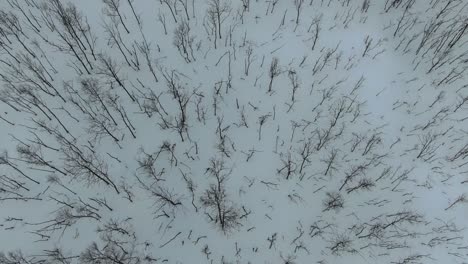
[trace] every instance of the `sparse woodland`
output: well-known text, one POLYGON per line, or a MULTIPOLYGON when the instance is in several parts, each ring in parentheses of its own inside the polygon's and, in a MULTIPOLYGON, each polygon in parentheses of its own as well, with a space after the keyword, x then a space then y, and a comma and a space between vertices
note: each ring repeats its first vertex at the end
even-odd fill
POLYGON ((466 0, 26 0, 5 0, 0 2, 0 264, 266 263, 394 263, 398 264, 439 263, 466 263, 468 254, 467 228, 468 144, 468 4, 466 0))

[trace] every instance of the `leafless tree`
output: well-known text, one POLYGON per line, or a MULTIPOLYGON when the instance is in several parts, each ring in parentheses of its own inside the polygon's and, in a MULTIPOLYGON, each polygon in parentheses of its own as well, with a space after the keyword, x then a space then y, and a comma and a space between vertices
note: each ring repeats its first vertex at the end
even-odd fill
POLYGON ((324 175, 328 175, 330 173, 335 170, 337 170, 336 166, 338 153, 338 149, 332 149, 330 152, 330 153, 326 159, 324 160, 323 160, 326 164, 326 169, 324 173, 324 175))
POLYGON ((177 48, 181 56, 183 57, 185 61, 189 63, 190 62, 195 61, 194 53, 193 50, 193 46, 195 37, 191 34, 190 29, 188 22, 184 21, 182 21, 177 27, 174 32, 174 38, 173 43, 177 48))
POLYGON ((21 85, 21 84, 17 87, 11 83, 10 85, 6 85, 7 89, 3 90, 4 91, 2 95, 8 100, 12 102, 17 105, 17 109, 22 109, 26 112, 31 113, 37 117, 37 113, 33 110, 33 106, 39 110, 47 119, 52 121, 54 118, 63 129, 66 133, 70 133, 69 130, 61 120, 57 114, 48 106, 40 96, 38 92, 33 88, 28 85, 21 85))
POLYGON ((8 4, 14 9, 19 11, 26 19, 26 20, 30 26, 35 32, 39 33, 41 28, 41 24, 34 18, 27 15, 29 14, 26 14, 27 8, 27 6, 25 7, 22 6, 18 0, 7 0, 8 4))
POLYGON ((302 7, 304 3, 304 0, 293 0, 293 1, 295 8, 296 12, 296 16, 295 20, 296 26, 297 27, 298 23, 299 25, 301 10, 302 12, 302 7))
POLYGON ((197 187, 197 186, 194 182, 187 174, 187 173, 182 172, 182 170, 180 170, 181 173, 185 182, 186 182, 187 188, 191 195, 191 202, 196 212, 198 212, 198 208, 196 204, 195 203, 195 194, 197 187))
POLYGON ((468 155, 468 144, 466 144, 458 150, 454 155, 448 158, 452 162, 459 159, 465 159, 468 155))
POLYGON ((320 31, 321 29, 320 24, 322 20, 323 14, 320 15, 315 17, 309 27, 308 32, 310 32, 311 28, 314 27, 313 35, 312 50, 314 50, 316 45, 319 38, 320 31))
POLYGON ((19 60, 23 65, 26 69, 22 70, 19 64, 17 68, 11 64, 10 68, 16 68, 10 73, 18 78, 28 79, 29 83, 30 82, 41 91, 48 95, 54 96, 58 96, 63 102, 67 102, 54 84, 54 80, 48 70, 43 66, 41 62, 25 54, 18 55, 19 60))
POLYGON ((158 22, 159 20, 162 25, 164 30, 165 35, 169 34, 167 33, 167 29, 166 18, 164 13, 159 12, 158 15, 158 22))
POLYGON ((61 42, 55 43, 50 41, 46 42, 59 50, 72 54, 79 62, 85 71, 90 75, 90 71, 94 68, 87 52, 88 48, 92 57, 96 59, 95 47, 96 41, 96 36, 90 31, 90 26, 84 18, 82 14, 78 12, 76 7, 72 3, 68 3, 66 7, 60 0, 51 0, 53 1, 43 2, 40 8, 43 18, 50 29, 50 30, 56 34, 61 42))
POLYGON ((155 164, 159 157, 161 153, 161 151, 156 152, 151 154, 146 153, 143 148, 140 148, 139 151, 142 155, 137 160, 139 166, 136 171, 141 171, 144 176, 151 178, 155 181, 162 181, 163 179, 162 175, 163 176, 165 172, 165 169, 163 168, 159 171, 155 164))
POLYGON ((77 193, 66 186, 56 174, 52 174, 48 176, 47 181, 48 183, 61 186, 61 187, 74 194, 75 195, 77 195, 77 193))
POLYGON ((105 102, 105 98, 106 94, 102 87, 97 78, 85 78, 81 80, 81 88, 83 92, 87 97, 89 103, 97 103, 100 107, 107 115, 112 121, 115 126, 117 126, 117 124, 111 113, 110 113, 106 103, 105 102))
POLYGON ((68 175, 67 174, 63 169, 60 169, 55 165, 51 162, 46 160, 42 151, 40 147, 41 146, 35 146, 23 144, 19 144, 17 147, 17 151, 20 155, 23 160, 28 163, 34 165, 47 167, 51 169, 64 175, 68 175))
POLYGON ((247 122, 247 117, 245 113, 245 107, 243 106, 240 112, 240 121, 235 125, 238 127, 242 127, 249 128, 249 126, 247 122))
POLYGON ((226 187, 226 183, 229 176, 232 172, 232 168, 227 168, 224 160, 210 159, 210 166, 205 170, 215 179, 215 183, 210 184, 201 197, 200 200, 202 204, 207 210, 207 214, 211 221, 218 225, 223 232, 225 233, 232 230, 240 225, 240 210, 228 198, 226 187))
POLYGON ((453 201, 446 209, 445 207, 445 211, 449 210, 450 209, 454 206, 459 203, 466 203, 467 201, 465 194, 461 194, 463 195, 458 196, 455 201, 453 201))
POLYGON ((339 187, 340 192, 348 183, 353 181, 354 179, 355 178, 364 174, 368 168, 369 164, 359 164, 361 165, 354 166, 348 171, 350 172, 345 172, 346 176, 344 181, 340 188, 339 187))
POLYGON ((135 49, 130 49, 125 42, 120 33, 117 27, 118 25, 114 20, 109 23, 104 21, 104 30, 108 37, 108 44, 112 47, 117 47, 117 48, 124 59, 128 66, 133 68, 138 71, 140 68, 138 56, 135 49))
POLYGON ((201 93, 194 93, 196 99, 194 103, 196 108, 197 120, 202 123, 206 125, 207 108, 204 104, 204 98, 205 98, 204 94, 200 92, 201 93))
POLYGON ((253 54, 253 48, 251 44, 249 44, 246 49, 246 55, 244 61, 244 73, 247 77, 248 76, 249 70, 252 63, 255 59, 255 57, 253 54))
POLYGON ((120 97, 116 96, 112 96, 111 94, 107 94, 107 98, 106 99, 107 103, 110 107, 112 109, 117 112, 125 126, 132 136, 134 138, 136 138, 136 129, 129 117, 123 103, 121 102, 120 97))
POLYGON ((430 132, 426 134, 420 137, 419 136, 420 145, 418 154, 416 158, 425 160, 426 161, 431 159, 436 155, 435 153, 440 146, 440 145, 437 144, 437 141, 438 135, 430 132))
POLYGON ((314 151, 314 150, 311 138, 309 138, 303 140, 303 145, 299 150, 298 148, 298 152, 301 156, 301 162, 299 166, 299 174, 301 174, 302 176, 303 170, 303 169, 310 165, 311 161, 311 159, 310 158, 314 151))
POLYGON ((78 256, 65 254, 62 249, 58 248, 52 248, 54 249, 50 249, 44 250, 44 256, 48 258, 48 261, 52 262, 50 263, 67 264, 72 264, 73 260, 78 258, 78 256))
POLYGON ((224 117, 217 116, 217 124, 216 133, 218 136, 217 148, 220 153, 228 158, 230 158, 233 151, 235 151, 234 146, 234 144, 230 138, 231 137, 228 137, 227 133, 230 127, 230 125, 224 125, 224 117))
POLYGON ((55 212, 50 220, 45 222, 39 223, 30 223, 34 226, 40 227, 34 232, 37 234, 46 237, 51 237, 47 234, 51 234, 54 232, 59 231, 63 234, 71 227, 81 221, 100 222, 101 218, 98 209, 92 206, 80 199, 76 200, 72 200, 66 197, 61 198, 59 197, 55 198, 50 196, 51 199, 61 205, 55 212))
MULTIPOLYGON (((142 189, 146 191, 153 200, 154 212, 156 218, 163 216, 169 217, 173 217, 179 207, 182 206, 182 195, 181 195, 166 187, 160 182, 161 178, 157 178, 156 181, 152 181, 149 183, 144 179, 142 179, 136 175, 136 177, 142 189)), ((148 170, 146 167, 140 167, 143 169, 148 170)), ((154 173, 153 171, 149 171, 146 173, 154 173)), ((152 166, 151 164, 148 166, 152 166)))
POLYGON ((277 168, 277 173, 280 174, 284 175, 285 179, 288 180, 294 175, 297 169, 297 163, 292 160, 292 156, 290 152, 288 152, 287 155, 282 155, 287 157, 285 157, 281 159, 282 163, 282 167, 278 169, 277 168))
POLYGON ((88 115, 88 121, 89 125, 87 130, 89 134, 93 136, 92 139, 93 142, 99 141, 104 138, 108 137, 112 138, 117 145, 121 139, 119 135, 116 134, 119 132, 119 127, 114 124, 108 116, 101 114, 97 114, 95 115, 88 115))
POLYGON ((277 237, 277 233, 273 233, 270 237, 267 238, 267 240, 269 243, 269 249, 271 249, 275 244, 277 237))
MULTIPOLYGON (((93 242, 80 254, 79 258, 80 262, 88 264, 93 264, 97 262, 112 263, 139 264, 137 263, 156 263, 158 260, 143 253, 143 249, 138 241, 132 226, 129 222, 132 218, 128 218, 122 221, 119 221, 112 219, 97 229, 97 232, 100 236, 100 243, 93 242)), ((146 244, 148 247, 148 243, 143 243, 146 244)))
MULTIPOLYGON (((271 14, 273 14, 275 8, 279 1, 280 0, 272 0, 271 2, 270 0, 269 6, 271 6, 270 10, 269 8, 271 14)), ((267 11, 268 13, 268 10, 267 11)))
POLYGON ((102 0, 106 7, 104 10, 104 13, 108 16, 112 18, 117 18, 120 23, 124 28, 127 33, 129 34, 130 32, 124 21, 123 16, 120 9, 120 0, 102 0))
POLYGON ((135 102, 135 98, 134 97, 129 91, 125 84, 123 79, 119 76, 120 70, 120 68, 115 60, 113 60, 110 56, 103 54, 99 55, 99 57, 101 64, 98 73, 114 81, 123 89, 133 102, 135 102))
POLYGON ((383 227, 383 229, 388 229, 386 228, 397 226, 395 227, 401 226, 404 224, 415 224, 422 223, 423 221, 423 216, 417 213, 408 210, 404 210, 399 212, 391 214, 388 214, 384 217, 386 217, 386 222, 387 222, 383 227))
POLYGON ((330 250, 333 255, 341 255, 344 253, 355 253, 358 251, 352 247, 352 241, 347 235, 341 234, 342 235, 337 235, 333 240, 331 245, 329 247, 330 250))
POLYGON ((176 6, 177 0, 160 0, 161 4, 165 3, 164 4, 169 8, 169 10, 171 13, 175 23, 177 23, 176 13, 174 12, 178 12, 176 10, 176 6))
POLYGON ((108 173, 108 164, 104 161, 93 152, 85 149, 81 149, 71 141, 62 136, 58 136, 58 139, 61 144, 61 154, 62 152, 65 166, 69 175, 78 180, 84 180, 86 183, 91 184, 98 182, 104 183, 114 189, 118 195, 119 191, 116 185, 113 181, 108 173))
POLYGON ((9 167, 13 169, 15 171, 19 173, 24 177, 33 182, 37 184, 41 184, 40 183, 24 173, 19 167, 19 166, 12 162, 10 157, 9 156, 7 151, 5 151, 1 154, 0 159, 0 165, 4 165, 9 167))
POLYGON ((317 151, 322 149, 332 138, 332 132, 333 126, 330 125, 327 129, 318 129, 314 132, 317 136, 318 141, 315 147, 315 148, 317 151))
POLYGON ((381 133, 375 133, 368 139, 363 151, 362 156, 364 156, 368 154, 370 152, 376 147, 382 143, 382 140, 379 134, 381 133))
POLYGON ((184 135, 189 138, 189 134, 188 127, 189 129, 188 120, 187 107, 194 93, 189 93, 186 89, 182 84, 179 75, 174 70, 169 73, 166 71, 163 72, 163 76, 166 81, 166 86, 167 84, 169 94, 171 94, 173 99, 176 101, 179 111, 178 115, 175 119, 175 123, 171 124, 165 124, 169 126, 168 128, 175 129, 178 133, 182 141, 186 140, 185 139, 184 135))
MULTIPOLYGON (((20 20, 16 14, 12 12, 6 12, 2 9, 0 12, 1 17, 0 20, 0 25, 1 31, 3 36, 9 36, 17 41, 20 46, 30 55, 34 58, 36 58, 36 54, 28 46, 27 41, 26 43, 27 37, 24 32, 23 26, 21 24, 20 20)), ((10 40, 9 43, 13 43, 10 40)), ((5 44, 2 45, 5 47, 5 44)))
POLYGON ((155 64, 151 57, 153 57, 152 50, 151 46, 143 35, 143 41, 139 44, 137 44, 137 46, 139 50, 143 55, 145 59, 147 66, 156 82, 160 81, 159 80, 157 77, 155 68, 155 64))
POLYGON ((133 4, 135 0, 127 0, 127 2, 130 7, 130 9, 131 9, 135 19, 136 20, 138 25, 140 28, 141 29, 143 25, 142 26, 141 16, 138 14, 137 14, 133 5, 133 4))
POLYGON ((369 178, 361 178, 355 186, 347 188, 346 190, 348 194, 354 191, 359 190, 365 190, 369 191, 370 190, 376 185, 374 181, 373 181, 369 178))
POLYGON ((33 199, 38 200, 40 198, 25 194, 31 192, 30 188, 28 188, 27 183, 13 177, 5 175, 0 175, 0 184, 1 188, 0 193, 0 201, 9 200, 27 201, 33 199))
POLYGON ((288 73, 288 77, 290 81, 292 87, 291 96, 291 103, 289 103, 289 107, 287 112, 289 112, 291 110, 294 105, 296 101, 296 93, 299 88, 300 83, 298 75, 295 70, 289 70, 288 73))
POLYGON ((211 7, 210 7, 206 10, 206 14, 204 19, 204 23, 205 29, 209 37, 209 39, 212 34, 213 38, 214 48, 217 49, 218 29, 217 17, 215 9, 211 7))
POLYGON ((188 0, 178 0, 178 1, 182 6, 184 10, 187 20, 190 20, 190 17, 188 13, 188 0))
POLYGON ((229 14, 231 10, 231 8, 228 2, 221 0, 210 0, 208 4, 209 6, 209 13, 213 13, 214 14, 216 18, 217 28, 219 39, 222 39, 222 31, 221 27, 223 22, 229 14))
POLYGON ((34 259, 34 257, 27 257, 19 250, 15 251, 11 251, 6 254, 4 252, 0 252, 0 261, 1 263, 10 264, 27 264, 31 263, 35 264, 34 259))
POLYGON ((327 191, 325 200, 323 201, 323 205, 324 207, 323 212, 325 212, 331 210, 337 211, 344 207, 344 199, 340 193, 336 192, 328 192, 327 191))
POLYGON ((281 71, 279 67, 279 59, 276 57, 274 57, 270 65, 269 72, 269 77, 270 79, 268 93, 272 92, 273 81, 274 79, 275 78, 280 75, 281 71))
POLYGON ((265 123, 268 119, 269 117, 270 119, 271 115, 270 113, 263 115, 259 117, 259 126, 258 133, 259 133, 258 139, 260 142, 262 133, 262 128, 265 123))

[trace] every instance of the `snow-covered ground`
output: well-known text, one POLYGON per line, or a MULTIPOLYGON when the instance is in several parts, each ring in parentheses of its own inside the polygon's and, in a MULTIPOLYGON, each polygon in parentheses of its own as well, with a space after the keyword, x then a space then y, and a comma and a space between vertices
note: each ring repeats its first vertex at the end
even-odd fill
POLYGON ((0 264, 73 263, 291 263, 467 263, 466 194, 468 146, 468 75, 468 3, 464 0, 154 0, 0 0, 0 94, 0 264))

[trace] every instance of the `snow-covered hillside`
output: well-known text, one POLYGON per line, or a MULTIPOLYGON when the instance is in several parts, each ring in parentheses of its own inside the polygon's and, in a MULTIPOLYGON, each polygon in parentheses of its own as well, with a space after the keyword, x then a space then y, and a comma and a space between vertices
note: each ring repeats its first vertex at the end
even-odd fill
POLYGON ((466 187, 468 183, 468 2, 464 0, 84 0, 5 0, 0 3, 0 264, 52 264, 229 263, 403 263, 468 263, 466 187))

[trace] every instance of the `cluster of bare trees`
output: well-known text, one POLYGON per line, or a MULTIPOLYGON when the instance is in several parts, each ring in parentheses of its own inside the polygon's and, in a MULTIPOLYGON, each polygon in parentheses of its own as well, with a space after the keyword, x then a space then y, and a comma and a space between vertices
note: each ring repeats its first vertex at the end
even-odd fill
POLYGON ((319 263, 328 263, 328 258, 370 257, 374 261, 397 263, 437 263, 433 250, 444 252, 453 263, 462 263, 466 248, 463 227, 451 216, 464 208, 467 201, 465 191, 446 191, 466 183, 468 148, 465 125, 468 96, 466 88, 468 21, 465 16, 468 6, 459 0, 435 0, 419 3, 414 0, 359 1, 341 0, 238 1, 210 0, 203 3, 192 0, 166 0, 142 2, 133 0, 102 0, 97 10, 102 17, 91 17, 79 2, 56 0, 6 0, 0 7, 0 77, 1 127, 6 139, 0 157, 0 204, 17 208, 0 221, 0 238, 21 231, 46 250, 39 252, 13 251, 0 253, 0 263, 12 264, 75 263, 107 263, 134 264, 179 261, 167 247, 194 248, 202 258, 189 260, 213 263, 258 262, 300 263, 316 255, 319 263), (374 91, 369 69, 392 56, 408 60, 408 69, 389 70, 392 81, 385 80, 374 91), (439 217, 427 214, 418 203, 430 196, 446 200, 442 208, 434 208, 439 217), (68 241, 82 239, 80 231, 97 229, 84 248, 71 249, 68 241), (366 27, 376 18, 387 19, 377 35, 366 27), (360 38, 351 49, 346 39, 337 40, 348 30, 360 38), (32 218, 21 211, 37 207, 47 211, 32 218), (305 51, 284 52, 291 43, 305 46, 305 51), (383 113, 373 107, 382 104, 383 113), (380 38, 382 29, 388 38, 380 38), (258 238, 247 242, 244 237, 258 238), (241 236, 228 236, 239 231, 241 236))
POLYGON ((206 10, 206 14, 204 23, 205 29, 212 39, 215 50, 217 47, 217 43, 218 39, 221 40, 224 33, 223 32, 222 26, 224 22, 231 12, 231 8, 228 1, 218 0, 210 0, 208 4, 208 9, 206 10))

